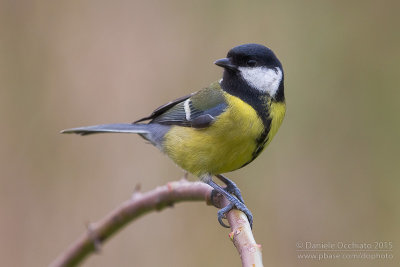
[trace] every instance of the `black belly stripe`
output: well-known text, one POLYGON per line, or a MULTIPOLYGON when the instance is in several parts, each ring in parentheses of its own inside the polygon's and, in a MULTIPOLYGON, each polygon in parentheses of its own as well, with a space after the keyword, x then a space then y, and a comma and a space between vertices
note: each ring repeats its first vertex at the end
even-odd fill
POLYGON ((252 154, 252 158, 241 167, 243 167, 253 161, 263 150, 265 146, 268 141, 268 135, 270 131, 271 127, 272 118, 270 116, 270 105, 271 101, 277 101, 278 102, 284 101, 284 90, 283 77, 279 86, 277 94, 273 100, 271 98, 266 92, 262 92, 252 87, 245 81, 243 79, 237 71, 232 71, 227 68, 224 72, 223 80, 221 82, 221 86, 224 91, 239 98, 253 107, 263 122, 264 128, 263 132, 259 136, 256 141, 256 148, 252 154))
POLYGON ((257 138, 256 143, 256 149, 253 151, 251 159, 243 165, 242 164, 241 168, 247 165, 252 162, 255 158, 257 158, 264 148, 266 143, 268 142, 268 136, 271 126, 271 119, 269 115, 269 111, 270 109, 268 103, 268 97, 266 96, 260 96, 259 99, 259 103, 262 104, 258 106, 252 105, 252 107, 256 110, 262 121, 264 126, 264 129, 260 136, 257 138))
POLYGON ((223 90, 224 90, 228 93, 237 97, 253 107, 262 121, 264 128, 263 132, 259 136, 256 141, 256 149, 252 154, 252 158, 241 167, 245 166, 254 160, 262 151, 266 144, 268 140, 268 134, 270 130, 271 124, 271 120, 269 112, 270 109, 269 104, 271 100, 269 96, 265 93, 259 91, 249 86, 240 79, 228 79, 232 82, 226 82, 225 77, 221 85, 223 90))

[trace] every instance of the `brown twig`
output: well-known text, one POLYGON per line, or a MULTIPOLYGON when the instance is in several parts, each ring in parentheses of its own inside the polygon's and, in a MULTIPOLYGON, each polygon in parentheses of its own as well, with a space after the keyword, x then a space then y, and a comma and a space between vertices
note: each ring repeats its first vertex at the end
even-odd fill
MULTIPOLYGON (((256 243, 247 216, 242 212, 236 209, 232 209, 227 215, 227 219, 231 228, 231 233, 230 231, 229 236, 233 242, 240 256, 242 263, 242 267, 259 267, 263 266, 262 259, 261 249, 261 245, 256 243)), ((222 198, 222 206, 225 206, 229 204, 229 202, 226 198, 222 198)))
MULTIPOLYGON (((88 225, 88 231, 77 240, 53 262, 49 265, 52 267, 69 266, 75 266, 82 262, 90 253, 98 251, 102 243, 130 222, 150 211, 157 210, 159 211, 176 203, 184 201, 206 201, 207 204, 211 204, 211 196, 212 188, 206 184, 201 182, 190 182, 183 179, 179 181, 172 182, 148 192, 142 193, 135 191, 131 199, 123 203, 104 218, 98 222, 88 225)), ((240 255, 243 266, 262 266, 260 246, 256 244, 246 216, 242 212, 235 210, 231 210, 227 215, 227 219, 231 226, 232 232, 230 236, 234 243, 240 255)), ((229 203, 225 198, 221 197, 218 206, 224 206, 229 203)))

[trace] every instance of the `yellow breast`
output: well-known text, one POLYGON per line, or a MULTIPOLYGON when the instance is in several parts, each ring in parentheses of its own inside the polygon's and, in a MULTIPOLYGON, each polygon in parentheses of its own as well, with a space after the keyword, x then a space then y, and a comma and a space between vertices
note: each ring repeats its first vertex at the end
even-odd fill
POLYGON ((266 144, 266 146, 270 143, 277 132, 283 121, 286 111, 286 106, 285 102, 276 102, 272 101, 269 103, 270 109, 269 111, 271 120, 270 130, 268 134, 268 140, 266 144))
MULTIPOLYGON (((206 174, 217 174, 229 172, 239 168, 252 159, 253 153, 257 147, 257 139, 264 130, 264 125, 254 109, 248 104, 236 97, 226 93, 224 93, 229 106, 225 112, 221 114, 215 122, 209 127, 202 129, 197 129, 188 127, 172 126, 169 132, 165 135, 163 144, 165 153, 184 169, 198 176, 206 174)), ((267 136, 272 139, 284 117, 275 120, 272 118, 271 130, 273 133, 267 136)), ((276 115, 283 116, 282 111, 278 110, 276 115)))

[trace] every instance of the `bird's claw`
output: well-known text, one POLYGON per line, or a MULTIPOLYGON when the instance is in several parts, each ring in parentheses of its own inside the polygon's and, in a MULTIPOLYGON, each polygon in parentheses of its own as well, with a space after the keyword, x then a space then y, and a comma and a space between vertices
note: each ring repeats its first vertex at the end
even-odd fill
POLYGON ((234 206, 231 202, 230 204, 229 204, 225 207, 219 210, 218 213, 218 220, 221 226, 225 227, 226 228, 230 228, 230 226, 224 223, 223 220, 224 219, 226 219, 226 214, 235 207, 234 206))
POLYGON ((244 203, 237 203, 235 206, 238 210, 242 211, 246 216, 249 222, 250 226, 251 230, 252 229, 253 221, 253 216, 251 212, 244 203))
POLYGON ((239 202, 235 203, 232 203, 232 202, 223 208, 218 211, 218 219, 219 223, 224 227, 229 228, 231 227, 227 225, 221 220, 224 218, 226 218, 226 214, 230 211, 235 208, 243 212, 246 216, 249 222, 251 228, 252 228, 253 222, 253 216, 251 212, 244 204, 239 202))
MULTIPOLYGON (((230 228, 230 226, 224 223, 222 219, 226 219, 226 214, 230 211, 235 208, 243 212, 247 217, 251 228, 252 228, 253 220, 253 216, 251 212, 247 207, 245 204, 244 204, 239 200, 234 197, 232 198, 235 200, 228 200, 231 201, 228 205, 218 211, 217 215, 218 221, 220 225, 226 228, 230 228)), ((213 190, 211 195, 215 195, 219 193, 218 191, 214 190, 213 190)))
POLYGON ((241 192, 237 185, 231 180, 224 176, 220 174, 215 176, 222 181, 226 186, 224 189, 225 191, 235 196, 238 200, 244 204, 244 200, 242 196, 241 192))
POLYGON ((223 221, 224 218, 226 218, 226 214, 234 208, 235 208, 243 212, 247 216, 251 229, 253 222, 253 215, 244 203, 240 191, 234 183, 228 179, 222 176, 222 180, 220 176, 219 178, 226 184, 227 184, 227 188, 223 188, 214 182, 210 179, 204 181, 209 185, 214 188, 211 198, 213 202, 215 196, 219 193, 225 197, 230 202, 227 206, 223 208, 218 211, 218 220, 222 227, 230 228, 230 226, 226 225, 223 221))

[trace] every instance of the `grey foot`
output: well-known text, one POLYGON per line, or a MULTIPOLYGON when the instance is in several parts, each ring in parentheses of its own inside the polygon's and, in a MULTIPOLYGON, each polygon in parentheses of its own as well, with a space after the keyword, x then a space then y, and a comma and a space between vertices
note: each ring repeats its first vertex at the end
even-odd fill
POLYGON ((223 175, 219 174, 215 176, 222 181, 226 186, 224 189, 229 193, 230 193, 237 197, 236 198, 244 204, 244 201, 240 190, 234 182, 223 175))
POLYGON ((208 179, 203 181, 213 187, 215 191, 221 194, 225 197, 230 201, 230 204, 223 208, 218 211, 218 220, 220 224, 224 227, 228 228, 231 226, 226 225, 223 221, 222 219, 225 218, 227 213, 234 208, 235 208, 243 212, 247 217, 249 221, 251 227, 252 229, 253 220, 253 216, 249 209, 247 207, 243 202, 243 198, 241 197, 240 190, 235 186, 239 192, 240 200, 229 192, 228 192, 223 188, 217 184, 211 179, 208 179))

